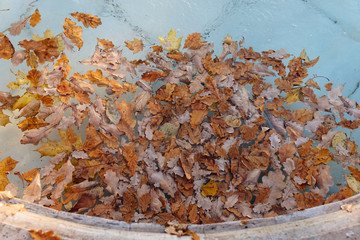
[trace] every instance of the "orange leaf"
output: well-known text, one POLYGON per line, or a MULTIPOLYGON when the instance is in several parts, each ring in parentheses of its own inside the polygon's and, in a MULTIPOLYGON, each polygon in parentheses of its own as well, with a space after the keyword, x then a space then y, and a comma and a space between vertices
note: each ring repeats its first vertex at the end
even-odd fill
POLYGON ((101 39, 97 38, 97 40, 100 46, 107 50, 113 48, 114 46, 113 42, 109 40, 103 39, 101 39))
POLYGON ((71 16, 78 20, 79 22, 80 20, 87 29, 89 26, 93 28, 98 28, 96 27, 102 24, 101 19, 96 16, 96 15, 94 16, 90 14, 81 13, 77 12, 73 13, 71 13, 71 16))
POLYGON ((287 158, 288 158, 292 159, 294 155, 296 152, 296 146, 295 148, 294 144, 288 143, 281 146, 279 148, 279 159, 281 163, 285 162, 287 158))
POLYGON ((207 42, 200 39, 201 38, 201 34, 199 33, 193 33, 188 35, 186 40, 185 41, 184 48, 197 49, 202 48, 200 47, 206 43, 207 42))
POLYGON ((137 169, 138 157, 136 153, 135 152, 135 147, 137 143, 138 142, 133 142, 129 144, 124 146, 123 149, 123 154, 127 162, 127 164, 131 172, 131 175, 132 177, 135 173, 137 169))
POLYGON ((28 73, 28 75, 26 76, 31 82, 31 86, 33 87, 37 87, 39 82, 39 80, 41 76, 41 72, 36 69, 31 69, 28 73))
POLYGON ((19 42, 20 46, 27 50, 33 50, 36 55, 39 59, 39 63, 43 64, 46 62, 44 61, 52 62, 61 54, 58 50, 58 40, 55 38, 47 38, 42 40, 37 41, 33 40, 24 40, 19 42))
POLYGON ((155 72, 146 72, 142 74, 142 79, 143 79, 148 82, 153 82, 162 77, 164 77, 168 75, 166 72, 162 72, 159 71, 155 72))
POLYGON ((23 131, 32 129, 36 129, 50 125, 45 120, 34 117, 31 117, 27 118, 17 125, 23 131))
POLYGON ((358 181, 360 181, 360 170, 356 168, 348 167, 349 170, 352 174, 354 178, 358 181))
POLYGON ((153 48, 153 52, 156 52, 157 55, 159 55, 159 53, 163 51, 163 50, 162 46, 154 46, 150 47, 153 48))
POLYGON ((63 81, 65 82, 61 82, 57 87, 57 91, 61 94, 59 95, 68 95, 72 93, 72 89, 71 89, 66 81, 63 81))
POLYGON ((64 31, 63 31, 66 37, 68 37, 72 42, 74 44, 80 49, 83 45, 83 40, 81 36, 83 31, 81 26, 74 26, 77 24, 69 19, 71 18, 65 18, 65 22, 63 25, 64 31))
POLYGON ((30 170, 27 172, 22 172, 22 175, 25 180, 29 182, 32 181, 32 180, 36 175, 39 171, 39 169, 37 168, 33 168, 35 169, 30 170))
POLYGON ((207 116, 208 112, 208 110, 193 110, 190 115, 190 123, 193 128, 201 124, 203 120, 205 120, 207 116))
POLYGON ((30 16, 30 24, 33 28, 34 27, 40 22, 41 18, 41 16, 38 9, 36 9, 34 13, 30 16))
POLYGON ((33 238, 35 240, 58 240, 62 239, 58 236, 54 235, 54 231, 42 232, 42 230, 36 231, 38 230, 31 230, 29 231, 31 238, 33 238))
POLYGON ((0 161, 0 191, 4 191, 5 189, 5 188, 9 182, 8 177, 7 179, 7 174, 6 172, 13 170, 16 166, 18 162, 18 161, 13 160, 10 156, 0 161))
POLYGON ((110 82, 108 78, 107 78, 102 75, 102 71, 100 69, 96 69, 96 71, 88 70, 88 71, 84 76, 85 78, 89 80, 90 83, 95 84, 100 87, 108 86, 110 82))
POLYGON ((131 50, 132 50, 134 54, 143 50, 143 44, 142 40, 140 40, 136 38, 135 37, 133 41, 125 41, 126 45, 126 47, 127 47, 131 50))
POLYGON ((11 59, 15 52, 15 50, 12 44, 8 38, 7 36, 6 36, 2 33, 0 33, 0 58, 2 58, 6 60, 11 59))

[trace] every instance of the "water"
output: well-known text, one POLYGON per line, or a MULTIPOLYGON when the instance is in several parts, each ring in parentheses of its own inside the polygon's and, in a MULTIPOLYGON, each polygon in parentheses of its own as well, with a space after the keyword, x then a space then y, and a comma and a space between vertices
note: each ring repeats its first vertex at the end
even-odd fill
MULTIPOLYGON (((64 18, 69 17, 69 13, 79 11, 99 16, 103 24, 96 29, 83 29, 84 45, 81 50, 73 53, 66 53, 71 62, 72 72, 85 72, 89 69, 79 63, 82 59, 90 57, 94 51, 97 37, 111 40, 121 49, 125 48, 125 41, 135 38, 142 39, 146 50, 151 46, 159 44, 158 36, 166 36, 171 27, 176 31, 178 36, 183 36, 184 40, 188 34, 195 32, 201 33, 204 40, 215 43, 215 54, 219 55, 222 50, 221 42, 227 34, 231 35, 235 41, 245 38, 245 47, 253 47, 255 51, 276 50, 284 47, 292 56, 299 56, 304 47, 310 59, 320 56, 320 60, 315 67, 309 69, 309 78, 314 74, 327 77, 335 87, 344 84, 343 96, 348 97, 356 101, 360 100, 358 90, 360 84, 359 71, 360 28, 358 24, 359 20, 360 5, 354 0, 340 1, 317 1, 283 0, 261 1, 252 0, 244 1, 166 1, 118 1, 114 0, 94 1, 77 0, 51 1, 40 0, 36 1, 17 0, 17 1, 1 1, 0 6, 2 20, 0 24, 0 31, 7 35, 10 24, 33 13, 36 8, 40 10, 42 20, 36 28, 26 26, 20 36, 11 37, 11 41, 15 43, 25 38, 31 39, 33 33, 41 35, 47 29, 51 29, 55 33, 61 32, 64 18)), ((19 162, 15 170, 20 171, 26 171, 36 167, 40 168, 48 164, 48 158, 41 158, 39 153, 33 150, 40 146, 25 145, 19 144, 22 134, 15 124, 16 120, 11 118, 12 123, 0 128, 1 159, 10 156, 19 162)), ((16 79, 9 69, 18 70, 8 61, 1 60, 2 81, 0 83, 0 91, 7 91, 6 84, 16 79)), ((333 173, 335 183, 343 183, 345 172, 332 163, 333 173)), ((145 53, 139 53, 134 57, 130 51, 124 51, 124 56, 131 59, 144 57, 145 53)), ((21 182, 16 176, 8 177, 21 188, 21 182)), ((352 135, 352 140, 360 143, 358 135, 355 131, 352 135)), ((318 80, 320 85, 327 84, 327 79, 318 80)), ((316 94, 323 95, 327 92, 323 89, 316 94)), ((331 189, 332 193, 339 188, 335 185, 331 189)), ((25 71, 26 67, 19 68, 25 71)))

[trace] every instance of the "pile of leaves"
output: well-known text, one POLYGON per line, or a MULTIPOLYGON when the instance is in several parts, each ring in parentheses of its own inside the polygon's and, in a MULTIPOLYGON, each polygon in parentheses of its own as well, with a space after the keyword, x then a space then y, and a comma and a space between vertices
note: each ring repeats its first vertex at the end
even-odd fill
MULTIPOLYGON (((341 95, 343 85, 333 87, 331 83, 324 85, 328 94, 318 97, 314 92, 320 88, 316 76, 308 79, 308 68, 314 66, 319 58, 310 61, 304 50, 299 57, 291 57, 285 49, 256 52, 251 48, 244 48, 244 40, 236 41, 227 35, 222 44, 224 49, 218 57, 213 55, 214 45, 203 40, 200 33, 189 34, 182 47, 182 40, 172 29, 166 37, 158 37, 162 45, 150 46, 144 59, 128 60, 111 40, 99 39, 94 54, 80 62, 91 69, 84 73, 73 72, 65 51, 73 52, 76 46, 80 50, 83 44, 82 29, 75 20, 87 27, 97 28, 102 22, 97 16, 76 12, 63 23, 64 31, 55 35, 48 29, 42 37, 34 35, 33 39, 20 41, 17 51, 6 35, 0 34, 0 57, 11 61, 14 67, 27 65, 30 70, 26 73, 19 71, 14 75, 18 78, 7 86, 11 89, 23 89, 22 95, 0 92, 1 112, 1 125, 5 126, 9 121, 8 113, 15 114, 20 121, 18 127, 23 131, 22 144, 42 145, 36 150, 43 156, 51 157, 49 165, 40 169, 36 168, 19 176, 29 185, 25 188, 23 199, 56 209, 129 222, 184 223, 202 224, 280 215, 344 199, 353 195, 360 190, 359 152, 357 144, 345 133, 347 129, 357 129, 360 124, 360 105, 341 95), (334 183, 329 161, 336 161, 351 171, 346 185, 339 192, 329 195, 329 189, 334 183), (49 133, 58 132, 59 139, 49 138, 49 133)), ((8 181, 6 173, 13 173, 17 162, 10 157, 1 161, 1 189, 16 192, 16 187, 8 181)), ((17 35, 29 23, 33 28, 41 19, 37 9, 34 14, 11 25, 9 35, 17 35)), ((135 39, 124 43, 135 54, 144 48, 143 40, 135 39)))

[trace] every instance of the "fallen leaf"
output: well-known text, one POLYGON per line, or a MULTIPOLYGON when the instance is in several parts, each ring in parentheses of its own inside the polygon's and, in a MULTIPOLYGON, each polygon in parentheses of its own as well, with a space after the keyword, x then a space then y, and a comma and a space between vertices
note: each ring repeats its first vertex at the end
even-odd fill
POLYGON ((217 192, 218 186, 217 188, 217 183, 213 180, 211 180, 206 183, 207 184, 202 185, 201 189, 201 193, 204 197, 207 196, 215 196, 217 192))
POLYGON ((6 172, 13 170, 16 166, 18 162, 18 161, 13 160, 10 156, 1 161, 0 164, 0 191, 4 191, 6 186, 9 184, 9 181, 7 177, 7 173, 6 172))
POLYGON ((23 200, 33 203, 39 201, 41 198, 41 189, 42 191, 40 180, 40 172, 37 172, 37 173, 30 185, 24 190, 23 200))
POLYGON ((7 60, 13 57, 15 50, 12 44, 7 36, 6 36, 2 33, 0 33, 0 58, 7 60))
POLYGON ((77 12, 73 13, 71 13, 71 16, 78 20, 79 22, 80 20, 87 29, 89 26, 93 28, 97 28, 98 26, 102 24, 101 19, 97 17, 99 16, 94 16, 90 14, 81 13, 77 12))
POLYGON ((40 22, 41 18, 41 16, 38 9, 36 9, 34 13, 30 16, 30 24, 33 28, 34 27, 40 22))
POLYGON ((24 28, 30 18, 31 17, 27 17, 23 19, 20 19, 18 22, 12 23, 10 29, 9 27, 9 31, 10 35, 14 36, 19 35, 24 28))
POLYGON ((143 41, 136 38, 135 37, 133 41, 125 41, 126 47, 133 51, 134 54, 139 53, 137 52, 143 51, 143 41))
POLYGON ((4 114, 2 110, 0 110, 0 126, 6 126, 9 122, 10 124, 10 119, 8 115, 4 114))
POLYGON ((347 183, 351 190, 352 189, 354 192, 359 193, 360 191, 360 181, 357 181, 355 177, 352 175, 348 175, 346 178, 347 183))
POLYGON ((29 233, 32 239, 37 240, 59 240, 62 238, 58 237, 60 236, 54 235, 54 231, 41 232, 43 231, 41 230, 33 230, 33 229, 29 231, 29 233))
POLYGON ((74 26, 77 24, 69 19, 71 18, 65 18, 65 22, 63 25, 64 31, 63 31, 66 37, 68 37, 72 42, 72 43, 80 49, 83 45, 83 40, 81 36, 83 31, 81 27, 82 26, 74 26))
POLYGON ((206 42, 206 41, 201 40, 201 34, 199 33, 193 33, 188 35, 186 40, 185 41, 184 48, 197 49, 201 48, 206 42))
POLYGON ((109 40, 103 39, 96 38, 98 39, 97 40, 100 46, 107 50, 113 48, 114 46, 113 42, 109 40))
POLYGON ((171 29, 168 34, 167 38, 161 37, 159 36, 158 38, 161 44, 162 44, 166 47, 165 48, 166 51, 179 50, 179 49, 181 45, 182 37, 177 38, 176 35, 176 31, 172 29, 171 29))

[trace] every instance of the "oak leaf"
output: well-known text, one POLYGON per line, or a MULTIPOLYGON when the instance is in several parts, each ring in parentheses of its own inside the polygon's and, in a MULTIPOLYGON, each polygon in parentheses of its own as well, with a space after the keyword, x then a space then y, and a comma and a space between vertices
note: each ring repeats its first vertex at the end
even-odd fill
POLYGON ((6 36, 2 33, 0 33, 0 58, 7 60, 13 57, 15 50, 12 44, 7 36, 6 36))
POLYGON ((160 78, 165 77, 168 75, 166 72, 157 71, 155 72, 146 72, 142 74, 142 79, 143 79, 148 82, 153 82, 160 78))
POLYGON ((109 40, 103 39, 101 39, 97 38, 97 41, 99 45, 103 48, 107 50, 113 48, 114 46, 113 42, 109 40))
POLYGON ((20 131, 24 131, 32 129, 36 129, 49 125, 49 123, 44 120, 40 118, 32 117, 28 117, 30 118, 27 118, 20 123, 19 122, 18 127, 22 130, 20 131))
POLYGON ((41 18, 41 16, 38 9, 36 9, 34 13, 30 16, 30 24, 33 28, 34 27, 40 22, 41 18))
POLYGON ((83 45, 83 40, 81 36, 83 31, 81 27, 82 26, 74 26, 77 24, 69 19, 71 18, 65 18, 65 22, 63 25, 64 31, 63 31, 66 37, 68 37, 72 42, 72 43, 80 49, 83 45))
POLYGON ((201 40, 201 34, 199 33, 193 33, 188 35, 186 40, 185 41, 184 48, 197 49, 201 48, 206 42, 206 41, 201 40))
POLYGON ((24 40, 19 42, 20 46, 27 50, 33 50, 36 55, 39 59, 39 63, 43 64, 46 62, 44 61, 52 62, 61 54, 58 50, 58 39, 56 38, 47 38, 42 40, 37 41, 33 40, 24 40))
POLYGON ((27 17, 23 19, 20 19, 18 22, 12 23, 10 29, 9 27, 9 31, 10 35, 14 36, 19 35, 24 28, 30 18, 31 17, 27 17))
POLYGON ((42 230, 33 230, 33 229, 29 231, 29 233, 32 239, 37 240, 59 240, 62 239, 58 236, 56 234, 55 236, 53 231, 42 232, 42 230))
POLYGON ((79 22, 80 20, 87 29, 89 26, 93 28, 97 28, 98 26, 102 24, 101 19, 96 16, 96 15, 94 16, 90 14, 81 13, 77 12, 73 13, 71 13, 71 16, 78 20, 79 22))
POLYGON ((140 40, 136 38, 135 37, 133 41, 125 41, 126 47, 133 51, 134 54, 143 50, 143 44, 142 40, 140 40))
POLYGON ((18 162, 18 161, 13 160, 10 156, 1 161, 0 164, 0 191, 4 191, 6 186, 9 184, 9 181, 7 177, 7 173, 6 172, 13 170, 16 166, 18 162))

